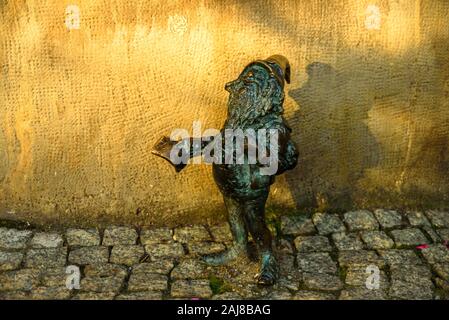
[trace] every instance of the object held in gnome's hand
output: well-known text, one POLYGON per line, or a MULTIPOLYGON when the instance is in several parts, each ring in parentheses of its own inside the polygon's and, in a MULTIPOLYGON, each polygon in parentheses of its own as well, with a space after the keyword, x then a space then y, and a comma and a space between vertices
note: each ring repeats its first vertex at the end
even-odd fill
POLYGON ((202 155, 202 151, 213 139, 213 137, 209 137, 195 138, 191 137, 182 139, 178 141, 172 140, 166 136, 162 136, 156 143, 153 148, 151 152, 156 155, 166 160, 175 168, 176 172, 179 172, 186 166, 189 159, 198 156, 202 155))

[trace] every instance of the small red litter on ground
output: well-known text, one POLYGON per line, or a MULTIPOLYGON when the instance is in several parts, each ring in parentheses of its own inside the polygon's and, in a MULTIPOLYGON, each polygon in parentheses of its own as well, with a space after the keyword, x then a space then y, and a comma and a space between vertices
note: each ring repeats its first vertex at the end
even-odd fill
POLYGON ((420 250, 429 248, 430 247, 426 244, 422 244, 424 245, 420 245, 415 248, 418 249, 420 250))

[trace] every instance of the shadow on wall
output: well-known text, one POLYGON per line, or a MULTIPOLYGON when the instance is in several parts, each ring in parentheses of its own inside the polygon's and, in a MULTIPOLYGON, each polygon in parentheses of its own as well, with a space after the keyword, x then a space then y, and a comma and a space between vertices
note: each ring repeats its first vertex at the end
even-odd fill
POLYGON ((289 91, 289 94, 299 106, 299 110, 289 120, 293 125, 300 154, 299 163, 295 170, 286 176, 287 183, 296 203, 296 208, 327 208, 330 203, 333 209, 347 209, 352 207, 352 191, 366 169, 378 166, 381 154, 379 145, 365 122, 372 107, 372 99, 367 98, 366 90, 351 90, 350 95, 344 92, 348 86, 352 86, 351 77, 343 76, 329 64, 314 62, 305 67, 309 79, 300 87, 289 91), (355 92, 361 96, 352 96, 355 92))
MULTIPOLYGON (((266 5, 258 6, 251 1, 239 3, 237 7, 244 17, 278 34, 285 43, 299 43, 297 60, 288 55, 290 61, 314 61, 318 49, 323 57, 333 57, 334 66, 316 61, 305 68, 309 79, 300 87, 290 90, 289 94, 301 109, 288 119, 293 131, 293 138, 298 144, 300 155, 298 167, 284 175, 298 209, 318 208, 345 209, 356 207, 387 207, 403 209, 449 208, 449 71, 447 22, 444 18, 449 8, 446 1, 420 2, 413 4, 386 2, 378 5, 391 22, 397 14, 403 23, 385 23, 379 36, 361 32, 352 38, 353 26, 345 21, 360 4, 356 2, 337 1, 319 5, 314 1, 301 3, 299 11, 308 13, 301 17, 303 22, 299 27, 296 17, 288 20, 295 8, 286 0, 278 7, 274 1, 268 1, 266 5), (336 15, 340 10, 344 14, 336 15)), ((302 68, 294 73, 305 72, 302 68)))

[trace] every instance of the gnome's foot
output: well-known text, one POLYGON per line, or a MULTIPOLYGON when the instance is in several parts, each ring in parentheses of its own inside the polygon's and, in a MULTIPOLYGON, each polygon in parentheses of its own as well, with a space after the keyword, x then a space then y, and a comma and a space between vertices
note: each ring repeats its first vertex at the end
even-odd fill
POLYGON ((244 246, 239 246, 235 245, 228 249, 228 250, 217 253, 204 255, 201 257, 203 261, 210 265, 216 265, 214 266, 225 264, 235 259, 242 254, 246 253, 246 247, 244 246))
POLYGON ((273 285, 278 278, 279 274, 279 269, 278 264, 275 258, 272 253, 265 255, 262 257, 261 268, 260 274, 257 276, 257 280, 258 284, 263 285, 273 285))

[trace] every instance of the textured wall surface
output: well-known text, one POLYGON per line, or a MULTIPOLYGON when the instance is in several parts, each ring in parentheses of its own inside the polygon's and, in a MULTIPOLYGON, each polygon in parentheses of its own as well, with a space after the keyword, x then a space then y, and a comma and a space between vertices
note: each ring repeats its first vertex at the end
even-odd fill
POLYGON ((72 0, 26 1, 0 0, 0 216, 63 223, 95 223, 107 221, 160 224, 221 216, 223 207, 220 195, 213 182, 209 165, 191 165, 178 175, 162 160, 151 155, 150 150, 156 139, 176 128, 192 128, 192 121, 201 120, 204 128, 219 128, 225 119, 227 94, 224 90, 225 82, 234 79, 248 62, 274 54, 284 54, 292 64, 292 83, 286 87, 286 114, 301 152, 299 167, 277 179, 269 203, 290 208, 345 208, 353 206, 436 207, 449 206, 449 0, 406 0, 194 1, 72 0), (67 18, 66 9, 71 3, 79 7, 79 29, 74 28, 73 11, 67 18))

